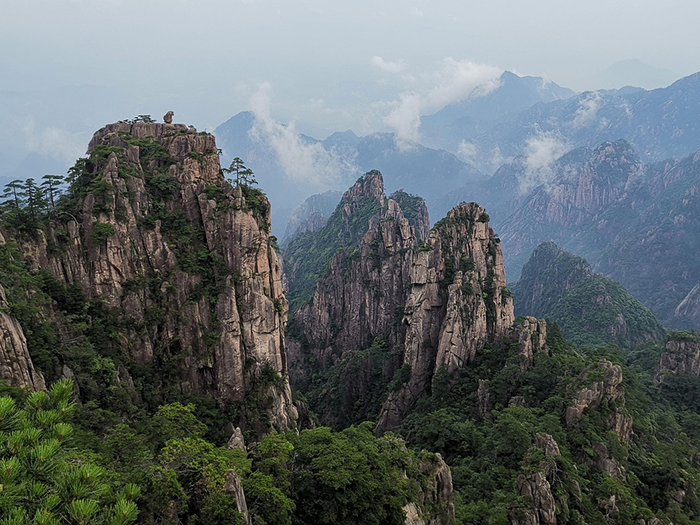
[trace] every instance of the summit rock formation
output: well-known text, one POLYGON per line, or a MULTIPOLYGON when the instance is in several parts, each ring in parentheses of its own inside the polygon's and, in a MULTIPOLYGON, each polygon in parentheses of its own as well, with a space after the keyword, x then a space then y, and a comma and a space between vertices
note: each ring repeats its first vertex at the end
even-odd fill
POLYGON ((126 355, 121 359, 126 368, 154 369, 155 373, 142 379, 156 389, 170 388, 184 395, 209 395, 223 404, 234 403, 241 407, 241 421, 232 421, 260 434, 267 427, 251 414, 248 396, 254 391, 268 401, 269 424, 281 430, 295 428, 298 415, 286 380, 287 366, 284 332, 288 308, 282 285, 281 267, 270 239, 270 205, 262 192, 247 186, 232 186, 224 178, 214 137, 182 124, 123 122, 108 125, 96 132, 89 145, 87 158, 78 162, 72 171, 72 186, 60 210, 46 228, 15 239, 33 270, 46 269, 60 282, 79 288, 89 301, 98 301, 122 320, 115 336, 126 355), (172 371, 165 384, 164 366, 172 371))

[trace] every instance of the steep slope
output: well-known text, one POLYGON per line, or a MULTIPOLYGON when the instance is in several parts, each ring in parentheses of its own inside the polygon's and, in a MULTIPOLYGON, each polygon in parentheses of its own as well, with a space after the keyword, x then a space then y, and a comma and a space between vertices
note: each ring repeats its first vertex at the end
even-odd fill
POLYGON ((535 250, 523 270, 520 280, 511 287, 516 304, 516 314, 544 317, 557 322, 568 339, 578 344, 606 344, 612 342, 625 347, 631 347, 651 341, 660 341, 665 336, 665 331, 652 312, 633 297, 619 284, 600 274, 596 275, 585 260, 568 253, 549 242, 541 245, 535 250))
POLYGON ((513 322, 513 302, 507 289, 499 241, 488 225, 488 216, 480 205, 472 203, 459 205, 433 227, 424 245, 415 254, 411 270, 411 290, 405 306, 403 322, 408 326, 405 339, 403 361, 406 372, 402 382, 390 394, 382 409, 378 425, 380 431, 395 428, 420 398, 429 395, 436 373, 442 369, 451 374, 468 364, 486 344, 505 334, 513 322))
POLYGON ((285 229, 285 232, 280 244, 284 246, 290 242, 293 238, 302 233, 309 231, 314 231, 323 227, 335 208, 342 195, 340 191, 329 191, 323 193, 310 196, 293 212, 285 229))
MULTIPOLYGON (((88 302, 99 302, 115 321, 107 348, 97 348, 124 371, 123 377, 135 376, 143 395, 157 401, 195 395, 210 396, 231 410, 233 424, 241 424, 255 435, 265 431, 270 424, 279 429, 295 428, 297 415, 285 377, 287 370, 284 336, 287 308, 276 254, 270 243, 270 206, 261 191, 245 186, 232 187, 222 176, 214 137, 179 124, 123 123, 106 125, 94 135, 89 147, 89 157, 78 162, 73 170, 70 190, 50 213, 44 228, 35 230, 8 228, 5 237, 17 240, 32 270, 47 269, 60 284, 78 289, 88 302)), ((41 371, 54 378, 62 373, 59 368, 41 371)), ((69 368, 82 365, 64 362, 69 368)))
POLYGON ((504 254, 510 275, 517 276, 532 250, 542 242, 552 240, 567 250, 585 257, 595 269, 618 281, 668 325, 684 328, 695 326, 692 289, 700 282, 700 268, 695 258, 689 256, 696 248, 699 216, 697 182, 700 171, 700 155, 648 165, 642 164, 626 141, 602 144, 594 150, 581 149, 570 152, 552 165, 552 177, 521 200, 513 213, 499 225, 505 248, 504 254))
MULTIPOLYGON (((0 284, 0 380, 6 381, 10 386, 26 387, 32 390, 45 390, 46 386, 42 375, 36 371, 28 349, 25 335, 21 326, 17 319, 8 312, 9 305, 4 288, 0 284)), ((0 243, 5 243, 0 236, 0 243)))
MULTIPOLYGON (((614 143, 604 143, 593 150, 581 148, 564 155, 551 167, 552 175, 549 181, 536 187, 509 217, 502 222, 501 235, 504 241, 506 261, 511 275, 517 276, 529 255, 540 242, 551 239, 557 241, 573 238, 576 232, 591 225, 596 214, 622 197, 627 181, 643 172, 643 166, 627 142, 619 141, 614 143)), ((567 248, 574 242, 569 240, 567 248)))
POLYGON ((366 419, 376 418, 386 386, 400 366, 401 352, 405 330, 400 321, 408 292, 413 254, 429 228, 427 209, 422 199, 400 192, 385 197, 381 173, 374 171, 367 174, 345 193, 336 211, 323 229, 293 241, 285 253, 285 264, 299 274, 308 264, 309 255, 315 253, 317 246, 336 249, 325 264, 308 300, 295 311, 289 331, 290 371, 295 386, 308 393, 312 408, 321 415, 323 421, 340 427, 366 419), (328 239, 336 239, 334 246, 328 239))

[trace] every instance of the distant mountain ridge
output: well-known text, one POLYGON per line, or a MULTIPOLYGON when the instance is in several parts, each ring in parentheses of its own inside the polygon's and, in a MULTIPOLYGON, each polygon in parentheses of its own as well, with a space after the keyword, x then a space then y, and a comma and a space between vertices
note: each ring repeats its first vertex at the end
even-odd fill
POLYGON ((253 169, 260 184, 268 189, 268 196, 273 204, 273 232, 281 237, 292 213, 307 197, 320 191, 337 190, 349 185, 362 173, 377 169, 381 171, 388 191, 404 190, 410 193, 420 193, 429 205, 441 197, 445 191, 458 187, 469 181, 479 180, 485 177, 476 168, 460 160, 452 153, 415 144, 408 148, 399 148, 392 133, 374 133, 361 138, 350 131, 333 133, 323 141, 299 134, 301 144, 319 149, 315 152, 335 159, 347 169, 344 173, 336 173, 337 177, 315 183, 296 179, 288 174, 271 141, 265 134, 251 133, 255 124, 255 116, 249 112, 241 112, 216 128, 215 134, 225 154, 230 157, 239 156, 253 169))
POLYGON ((542 242, 552 240, 565 249, 586 258, 596 270, 618 281, 657 315, 665 323, 672 327, 689 328, 700 324, 693 291, 700 280, 700 263, 694 255, 700 248, 700 152, 683 159, 645 164, 627 141, 605 142, 594 149, 580 148, 563 156, 551 166, 551 178, 527 194, 519 194, 514 180, 526 175, 524 163, 512 163, 507 174, 510 179, 510 193, 488 210, 491 216, 505 218, 494 222, 503 242, 505 263, 511 276, 516 278, 532 251, 542 242))
POLYGON ((448 105, 434 114, 421 117, 421 140, 428 146, 442 148, 456 152, 461 141, 485 132, 498 122, 510 116, 516 115, 538 103, 544 103, 568 99, 575 95, 574 91, 539 77, 525 76, 521 77, 509 71, 505 71, 500 78, 499 86, 494 90, 484 95, 482 90, 477 89, 465 99, 448 105))

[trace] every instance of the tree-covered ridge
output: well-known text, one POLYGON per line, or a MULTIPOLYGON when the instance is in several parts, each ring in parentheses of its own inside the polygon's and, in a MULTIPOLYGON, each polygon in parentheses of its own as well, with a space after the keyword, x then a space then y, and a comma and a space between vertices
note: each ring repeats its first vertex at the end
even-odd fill
POLYGON ((613 343, 626 347, 632 347, 648 341, 660 341, 666 332, 654 314, 631 295, 618 283, 600 274, 595 274, 590 266, 583 258, 575 256, 548 242, 540 245, 533 253, 522 273, 520 280, 511 287, 515 300, 517 314, 545 317, 557 322, 568 339, 577 344, 595 345, 613 343))
POLYGON ((537 352, 533 367, 522 373, 516 344, 506 342, 490 347, 456 377, 445 375, 435 381, 432 397, 422 400, 403 424, 400 432, 412 446, 440 452, 452 467, 457 500, 457 520, 461 523, 532 523, 524 518, 533 510, 544 523, 643 523, 657 516, 661 523, 696 523, 700 516, 700 471, 694 455, 698 450, 700 415, 677 403, 670 390, 660 398, 650 372, 635 364, 626 367, 621 353, 615 347, 578 351, 562 337, 556 325, 548 324, 547 352, 537 352), (622 381, 614 390, 606 385, 600 404, 586 407, 578 420, 571 419, 571 409, 582 392, 607 384, 607 378, 619 365, 622 381), (619 414, 633 418, 632 435, 615 423, 624 420, 619 414), (548 510, 544 503, 549 495, 554 507, 548 510))
POLYGON ((274 432, 246 448, 241 442, 219 447, 207 438, 212 429, 194 415, 202 412, 193 405, 169 404, 127 420, 110 420, 109 411, 74 404, 72 381, 62 380, 54 384, 48 393, 8 389, 0 383, 7 395, 0 398, 0 521, 3 525, 76 524, 183 523, 241 525, 246 523, 263 524, 403 524, 405 506, 414 502, 429 516, 439 516, 448 509, 429 507, 433 469, 438 460, 432 453, 413 453, 395 436, 374 437, 370 423, 336 432, 324 427, 283 434, 274 432), (423 493, 426 499, 419 503, 417 498, 423 493))

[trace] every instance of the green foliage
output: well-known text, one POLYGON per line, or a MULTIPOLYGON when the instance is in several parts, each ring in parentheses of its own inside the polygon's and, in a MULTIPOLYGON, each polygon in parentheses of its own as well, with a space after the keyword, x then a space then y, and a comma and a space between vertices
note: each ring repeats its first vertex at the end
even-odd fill
POLYGON ((73 384, 70 380, 62 380, 53 384, 48 392, 33 392, 27 398, 22 409, 18 408, 13 398, 7 396, 0 398, 0 516, 15 516, 15 523, 29 523, 33 515, 35 523, 111 523, 127 525, 136 521, 138 513, 134 500, 140 495, 140 489, 134 485, 119 486, 114 484, 113 474, 81 454, 75 454, 69 447, 74 428, 66 422, 76 407, 72 402, 73 384))
POLYGON ((109 236, 115 234, 115 229, 112 224, 104 223, 100 223, 98 222, 93 225, 92 243, 95 245, 99 245, 105 242, 109 236))
POLYGON ((358 427, 351 427, 340 433, 333 433, 329 428, 308 429, 292 439, 295 454, 294 463, 301 470, 293 477, 294 497, 297 507, 296 518, 300 523, 337 524, 404 524, 402 508, 409 500, 408 480, 402 478, 402 469, 408 466, 408 455, 391 435, 378 439, 374 438, 371 425, 364 424, 358 427))
POLYGON ((518 313, 550 318, 559 324, 567 338, 576 344, 593 346, 608 343, 614 343, 627 348, 651 341, 658 341, 664 338, 665 331, 654 314, 631 295, 618 283, 600 274, 594 274, 586 261, 566 252, 550 242, 544 243, 537 248, 522 273, 521 278, 512 288, 518 313))
POLYGON ((310 372, 308 382, 298 384, 297 388, 306 394, 310 408, 317 413, 335 429, 340 429, 369 420, 374 422, 378 419, 380 407, 392 388, 396 387, 396 381, 406 381, 410 372, 410 368, 399 371, 395 377, 389 375, 393 369, 390 364, 398 361, 399 355, 389 351, 387 343, 383 338, 375 338, 371 345, 363 350, 348 352, 332 366, 322 370, 313 366, 313 357, 307 355, 305 368, 310 372))

